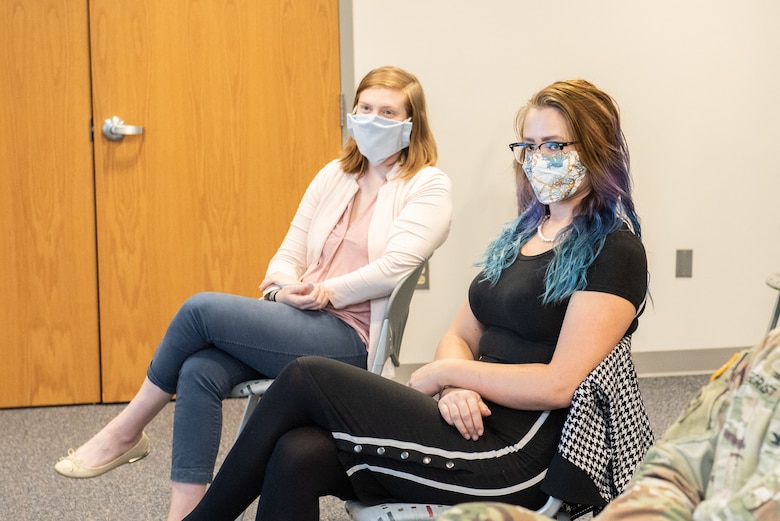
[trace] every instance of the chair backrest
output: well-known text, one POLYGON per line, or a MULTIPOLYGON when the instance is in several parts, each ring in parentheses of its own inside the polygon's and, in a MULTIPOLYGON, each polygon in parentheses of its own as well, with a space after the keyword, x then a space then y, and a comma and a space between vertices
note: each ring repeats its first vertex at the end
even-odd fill
POLYGON ((382 323, 375 355, 371 366, 367 369, 376 374, 381 374, 386 362, 389 358, 396 368, 400 365, 399 359, 401 343, 409 312, 409 307, 420 276, 427 263, 423 262, 395 287, 389 298, 385 316, 382 323))

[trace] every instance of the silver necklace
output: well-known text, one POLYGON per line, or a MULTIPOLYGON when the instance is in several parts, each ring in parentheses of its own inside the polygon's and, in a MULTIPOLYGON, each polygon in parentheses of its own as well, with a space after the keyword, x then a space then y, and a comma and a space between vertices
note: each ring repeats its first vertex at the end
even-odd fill
POLYGON ((543 225, 549 220, 550 216, 546 215, 543 219, 542 221, 537 228, 537 234, 538 236, 543 242, 548 243, 552 243, 554 242, 554 238, 548 238, 543 234, 542 229, 543 225))

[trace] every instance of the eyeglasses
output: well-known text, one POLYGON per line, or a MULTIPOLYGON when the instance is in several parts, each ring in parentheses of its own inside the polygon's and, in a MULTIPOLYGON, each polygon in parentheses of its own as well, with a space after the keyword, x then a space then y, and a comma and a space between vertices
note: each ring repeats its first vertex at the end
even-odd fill
POLYGON ((523 155, 525 151, 532 153, 539 152, 546 157, 553 157, 562 155, 564 151, 564 147, 577 143, 573 141, 571 142, 546 142, 538 145, 522 142, 513 143, 509 144, 509 148, 513 153, 518 163, 522 163, 524 159, 523 155))

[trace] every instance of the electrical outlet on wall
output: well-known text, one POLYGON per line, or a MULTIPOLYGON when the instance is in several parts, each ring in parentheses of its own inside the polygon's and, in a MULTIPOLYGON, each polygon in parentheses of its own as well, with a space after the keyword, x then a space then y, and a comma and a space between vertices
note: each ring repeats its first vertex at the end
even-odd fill
POLYGON ((422 271, 421 272, 415 289, 430 289, 429 270, 429 263, 430 262, 426 261, 422 271))
POLYGON ((689 250, 676 250, 676 278, 692 278, 692 250, 688 249, 689 250))

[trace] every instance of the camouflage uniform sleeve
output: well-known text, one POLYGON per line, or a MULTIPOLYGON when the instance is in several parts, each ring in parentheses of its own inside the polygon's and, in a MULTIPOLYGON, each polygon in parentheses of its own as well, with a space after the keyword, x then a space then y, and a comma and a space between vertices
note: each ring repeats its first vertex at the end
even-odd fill
POLYGON ((598 517, 598 521, 617 520, 714 520, 766 521, 780 519, 780 411, 777 407, 780 396, 780 330, 775 330, 756 348, 736 356, 732 364, 699 393, 658 444, 650 450, 624 493, 609 505, 598 517))
POLYGON ((714 379, 698 393, 661 439, 649 450, 626 489, 619 497, 612 501, 598 517, 600 521, 631 519, 653 519, 675 521, 692 520, 694 511, 705 496, 705 488, 712 470, 712 463, 716 442, 728 404, 729 392, 737 383, 735 377, 747 363, 747 352, 731 359, 727 369, 719 371, 714 379))
POLYGON ((494 502, 474 502, 456 505, 443 512, 437 519, 437 521, 550 521, 550 518, 519 506, 512 505, 494 502))
POLYGON ((707 487, 707 497, 696 510, 696 516, 702 519, 723 520, 735 519, 768 521, 780 519, 780 408, 780 330, 776 330, 757 350, 750 367, 741 385, 734 393, 723 428, 719 434, 713 465, 713 473, 707 487))

